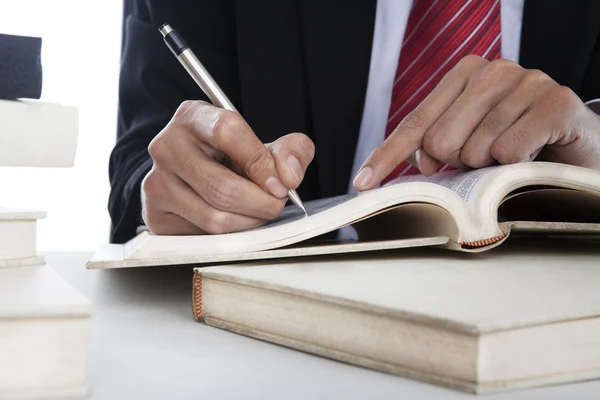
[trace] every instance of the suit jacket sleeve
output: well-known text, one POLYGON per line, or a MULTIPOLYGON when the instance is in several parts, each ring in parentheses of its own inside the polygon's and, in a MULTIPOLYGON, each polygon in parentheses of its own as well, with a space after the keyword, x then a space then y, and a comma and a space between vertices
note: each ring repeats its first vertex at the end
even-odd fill
POLYGON ((135 236, 137 227, 142 226, 140 190, 142 181, 153 164, 147 150, 149 143, 167 124, 179 105, 185 100, 195 99, 208 100, 165 44, 157 28, 168 21, 174 29, 179 31, 199 58, 235 104, 239 106, 239 86, 235 46, 235 17, 232 1, 172 0, 126 0, 124 13, 121 70, 120 71, 117 140, 109 159, 109 175, 111 188, 109 198, 109 213, 112 221, 110 241, 114 243, 122 243, 135 236))
POLYGON ((600 114, 600 102, 595 101, 600 99, 600 34, 596 39, 596 43, 590 58, 582 84, 580 92, 580 96, 584 102, 593 102, 593 107, 590 103, 591 108, 597 113, 600 114))

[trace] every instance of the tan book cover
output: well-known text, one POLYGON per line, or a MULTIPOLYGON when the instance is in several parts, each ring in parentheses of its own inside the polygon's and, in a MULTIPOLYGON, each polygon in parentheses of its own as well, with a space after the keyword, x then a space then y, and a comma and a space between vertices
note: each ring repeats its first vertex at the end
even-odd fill
POLYGON ((600 240, 555 239, 538 241, 526 240, 507 243, 493 252, 467 256, 455 252, 408 249, 400 255, 377 253, 293 260, 266 260, 249 263, 196 268, 193 280, 192 300, 194 317, 201 323, 343 362, 473 393, 485 393, 600 378, 600 240))

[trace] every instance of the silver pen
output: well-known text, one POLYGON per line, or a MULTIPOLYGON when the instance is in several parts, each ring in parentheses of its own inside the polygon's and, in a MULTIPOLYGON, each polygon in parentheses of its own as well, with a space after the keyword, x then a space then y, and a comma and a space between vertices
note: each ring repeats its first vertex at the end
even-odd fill
MULTIPOLYGON (((178 32, 171 27, 167 22, 158 29, 163 36, 165 43, 194 80, 200 87, 214 105, 229 110, 239 113, 234 106, 201 63, 178 32)), ((288 190, 288 197, 293 203, 303 210, 307 216, 307 212, 300 198, 295 190, 288 190)))

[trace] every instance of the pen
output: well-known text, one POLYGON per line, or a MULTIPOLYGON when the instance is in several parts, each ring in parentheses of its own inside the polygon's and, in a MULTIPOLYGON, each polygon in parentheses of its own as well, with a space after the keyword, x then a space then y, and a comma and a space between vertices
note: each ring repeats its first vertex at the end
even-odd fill
MULTIPOLYGON (((201 63, 178 32, 171 27, 167 22, 158 29, 163 36, 165 43, 187 71, 215 106, 239 113, 234 106, 201 63)), ((300 198, 295 190, 288 190, 288 198, 308 215, 306 210, 300 198)))

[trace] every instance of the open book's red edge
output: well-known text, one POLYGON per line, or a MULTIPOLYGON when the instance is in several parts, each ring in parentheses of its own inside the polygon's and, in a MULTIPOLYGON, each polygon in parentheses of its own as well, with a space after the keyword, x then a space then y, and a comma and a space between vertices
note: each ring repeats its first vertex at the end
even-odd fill
POLYGON ((459 242, 460 247, 479 247, 489 245, 497 242, 503 239, 507 236, 507 234, 503 234, 498 236, 497 236, 487 239, 471 242, 459 242))
POLYGON ((193 303, 192 305, 194 317, 196 321, 202 321, 202 277, 201 272, 195 270, 194 274, 193 285, 193 303))

